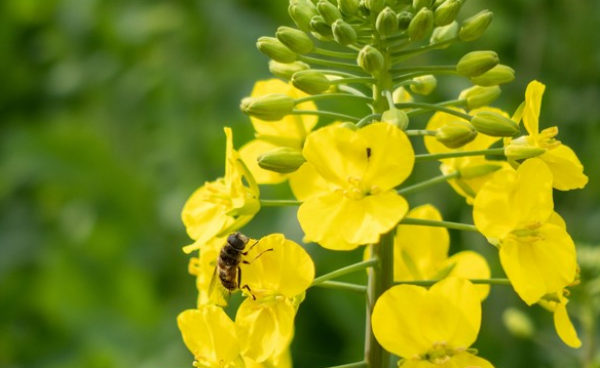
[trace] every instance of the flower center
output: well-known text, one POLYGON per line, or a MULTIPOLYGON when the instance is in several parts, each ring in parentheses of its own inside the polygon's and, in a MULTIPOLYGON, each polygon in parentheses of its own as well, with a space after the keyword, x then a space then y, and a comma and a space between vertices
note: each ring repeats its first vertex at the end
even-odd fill
POLYGON ((524 223, 518 228, 512 231, 509 235, 510 236, 517 238, 519 242, 528 243, 533 243, 542 239, 541 235, 539 233, 539 228, 541 227, 542 223, 538 221, 531 221, 533 222, 524 223))
POLYGON ((439 341, 434 343, 432 348, 425 354, 421 358, 422 360, 426 360, 434 364, 443 364, 450 360, 453 355, 455 354, 456 350, 448 346, 447 341, 439 341))
POLYGON ((365 197, 365 196, 378 194, 381 190, 375 185, 366 185, 361 177, 353 176, 348 176, 346 179, 347 184, 345 188, 339 188, 335 191, 341 192, 344 197, 355 200, 359 200, 365 197))
POLYGON ((556 148, 562 143, 554 138, 558 135, 558 127, 554 126, 541 131, 538 137, 538 145, 543 148, 550 150, 556 148))

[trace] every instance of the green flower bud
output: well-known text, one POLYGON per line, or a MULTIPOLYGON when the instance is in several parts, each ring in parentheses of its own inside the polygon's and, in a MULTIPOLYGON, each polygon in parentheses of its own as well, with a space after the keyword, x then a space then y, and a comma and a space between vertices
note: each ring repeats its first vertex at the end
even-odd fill
POLYGON ((415 11, 419 11, 422 8, 429 8, 432 6, 433 2, 433 0, 413 0, 413 7, 415 11))
POLYGON ((410 86, 411 91, 418 94, 423 95, 428 95, 434 90, 437 85, 437 79, 432 75, 426 75, 413 78, 413 82, 410 86))
POLYGON ((394 125, 400 129, 405 131, 408 126, 409 122, 409 118, 405 111, 394 108, 392 108, 382 113, 381 121, 394 125))
POLYGON ((471 82, 476 85, 483 86, 492 86, 507 83, 512 81, 515 77, 514 70, 506 65, 499 64, 482 75, 477 77, 470 78, 471 82))
POLYGON ((357 39, 357 34, 353 27, 349 24, 340 19, 339 19, 333 23, 332 28, 333 35, 337 43, 344 46, 351 45, 355 43, 357 39))
POLYGON ((365 7, 373 13, 378 14, 384 8, 386 4, 386 0, 364 0, 364 3, 365 7))
POLYGON ((342 15, 336 6, 326 0, 320 0, 317 4, 317 8, 319 12, 323 18, 325 22, 329 25, 333 24, 337 19, 342 19, 342 15))
POLYGON ((346 16, 351 16, 356 14, 359 10, 359 4, 360 4, 359 0, 338 0, 338 7, 341 13, 346 16))
POLYGON ((519 144, 518 140, 514 140, 508 145, 504 147, 504 153, 507 158, 511 160, 521 160, 536 157, 541 155, 545 153, 547 149, 539 147, 531 146, 525 142, 525 144, 519 144))
POLYGON ((273 60, 283 63, 290 63, 296 61, 298 56, 286 46, 277 39, 272 37, 260 37, 257 42, 257 48, 263 53, 273 60))
POLYGON ((407 11, 403 11, 399 13, 398 12, 397 18, 399 30, 404 30, 408 29, 413 17, 412 13, 407 11))
POLYGON ((385 65, 385 61, 383 56, 379 50, 369 45, 364 46, 358 54, 357 62, 360 67, 364 70, 369 73, 373 75, 377 75, 381 71, 382 71, 385 65))
POLYGON ((435 10, 434 15, 435 24, 438 26, 445 26, 455 21, 457 15, 460 10, 462 5, 461 1, 457 0, 446 0, 435 10))
POLYGON ((310 69, 310 66, 300 61, 298 61, 291 63, 280 63, 270 59, 269 64, 269 69, 272 74, 276 76, 286 80, 290 80, 293 74, 299 71, 304 70, 310 69))
POLYGON ((293 98, 285 94, 269 94, 267 95, 253 98, 253 97, 244 98, 241 102, 240 108, 243 112, 252 117, 267 121, 275 121, 280 120, 291 113, 294 107, 295 103, 293 98))
POLYGON ((349 122, 342 122, 340 125, 340 127, 347 129, 349 129, 353 131, 355 131, 359 130, 359 128, 355 123, 349 122))
POLYGON ((302 31, 292 28, 283 26, 279 27, 276 33, 276 37, 280 42, 286 46, 292 51, 297 54, 305 54, 309 53, 314 49, 314 45, 312 41, 307 34, 302 31))
POLYGON ((396 14, 391 8, 387 7, 377 16, 376 22, 376 27, 377 31, 383 38, 387 38, 394 35, 398 30, 398 22, 396 14))
POLYGON ((472 119, 471 123, 478 132, 491 136, 500 137, 513 137, 519 133, 519 126, 510 119, 492 111, 478 111, 472 119))
POLYGON ((474 140, 477 135, 477 132, 473 126, 467 122, 453 121, 437 129, 435 137, 437 141, 443 144, 447 147, 453 149, 459 148, 474 140))
POLYGON ((290 173, 296 171, 305 161, 305 160, 300 150, 287 147, 280 147, 262 154, 257 158, 258 164, 261 168, 280 173, 290 173))
POLYGON ((410 23, 407 31, 411 41, 418 41, 424 39, 429 33, 433 28, 433 15, 432 11, 426 8, 421 8, 421 10, 415 15, 410 23))
POLYGON ((502 168, 501 164, 486 163, 488 164, 473 165, 475 166, 470 165, 460 169, 459 171, 461 179, 471 179, 488 175, 502 168))
POLYGON ((298 27, 300 29, 305 32, 309 32, 312 30, 310 24, 312 18, 318 14, 317 8, 315 6, 310 0, 294 0, 290 1, 290 5, 288 9, 288 13, 298 27))
POLYGON ((331 85, 330 81, 323 73, 313 70, 303 70, 305 71, 300 71, 294 74, 292 78, 292 84, 297 88, 307 93, 312 95, 321 93, 329 89, 331 85))
POLYGON ((332 39, 333 35, 331 27, 326 23, 322 16, 315 16, 311 19, 310 23, 311 29, 319 35, 327 39, 332 39))
POLYGON ((531 320, 528 315, 517 309, 512 307, 508 307, 503 313, 502 318, 504 324, 509 331, 514 335, 521 338, 527 339, 532 338, 535 333, 535 328, 531 320))
MULTIPOLYGON (((457 22, 453 22, 448 25, 442 27, 438 27, 434 29, 432 35, 430 39, 430 44, 434 45, 440 43, 451 40, 455 39, 458 33, 459 27, 457 22)), ((448 44, 446 45, 438 46, 439 50, 451 46, 448 44)))
POLYGON ((479 107, 486 106, 490 104, 498 98, 501 93, 500 87, 496 86, 487 87, 477 86, 472 87, 464 90, 460 93, 459 98, 461 100, 466 100, 466 104, 468 109, 474 109, 479 107))
POLYGON ((473 41, 481 37, 488 27, 491 22, 493 17, 493 13, 487 10, 483 10, 477 14, 465 20, 460 28, 458 36, 460 40, 464 42, 473 41))
POLYGON ((460 75, 468 78, 480 76, 494 67, 499 64, 499 58, 495 51, 473 51, 463 56, 457 64, 456 69, 457 73, 460 75))

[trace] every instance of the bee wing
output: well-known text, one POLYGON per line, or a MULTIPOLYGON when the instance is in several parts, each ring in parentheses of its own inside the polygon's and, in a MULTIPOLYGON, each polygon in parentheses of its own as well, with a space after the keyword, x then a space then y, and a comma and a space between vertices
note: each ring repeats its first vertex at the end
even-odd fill
POLYGON ((209 287, 208 292, 208 303, 223 307, 227 306, 230 294, 228 290, 223 287, 219 279, 218 271, 218 267, 215 266, 214 270, 209 287))

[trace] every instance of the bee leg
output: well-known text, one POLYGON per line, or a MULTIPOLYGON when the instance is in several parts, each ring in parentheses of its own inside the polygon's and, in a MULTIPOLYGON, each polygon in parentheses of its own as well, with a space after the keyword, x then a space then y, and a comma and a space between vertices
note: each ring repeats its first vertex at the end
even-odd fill
POLYGON ((242 268, 238 267, 238 279, 237 281, 240 288, 240 290, 246 289, 250 294, 253 300, 256 300, 256 298, 254 294, 252 292, 249 286, 246 284, 242 286, 241 283, 241 269, 242 268))
POLYGON ((242 260, 242 263, 246 264, 250 264, 260 257, 260 256, 269 251, 273 251, 274 249, 272 248, 270 248, 265 250, 260 253, 250 261, 244 260, 242 260))
POLYGON ((246 255, 259 243, 260 239, 258 240, 254 243, 244 252, 241 253, 244 255, 246 255))
POLYGON ((246 289, 250 294, 253 300, 256 300, 256 298, 254 294, 252 292, 249 286, 246 284, 241 287, 241 289, 246 289))

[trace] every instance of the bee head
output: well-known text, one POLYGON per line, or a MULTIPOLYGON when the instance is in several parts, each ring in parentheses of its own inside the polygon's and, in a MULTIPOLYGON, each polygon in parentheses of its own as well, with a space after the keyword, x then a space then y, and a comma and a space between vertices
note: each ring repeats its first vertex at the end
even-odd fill
POLYGON ((231 246, 238 250, 243 250, 248 242, 249 238, 242 234, 238 232, 237 232, 228 236, 227 241, 231 246))

